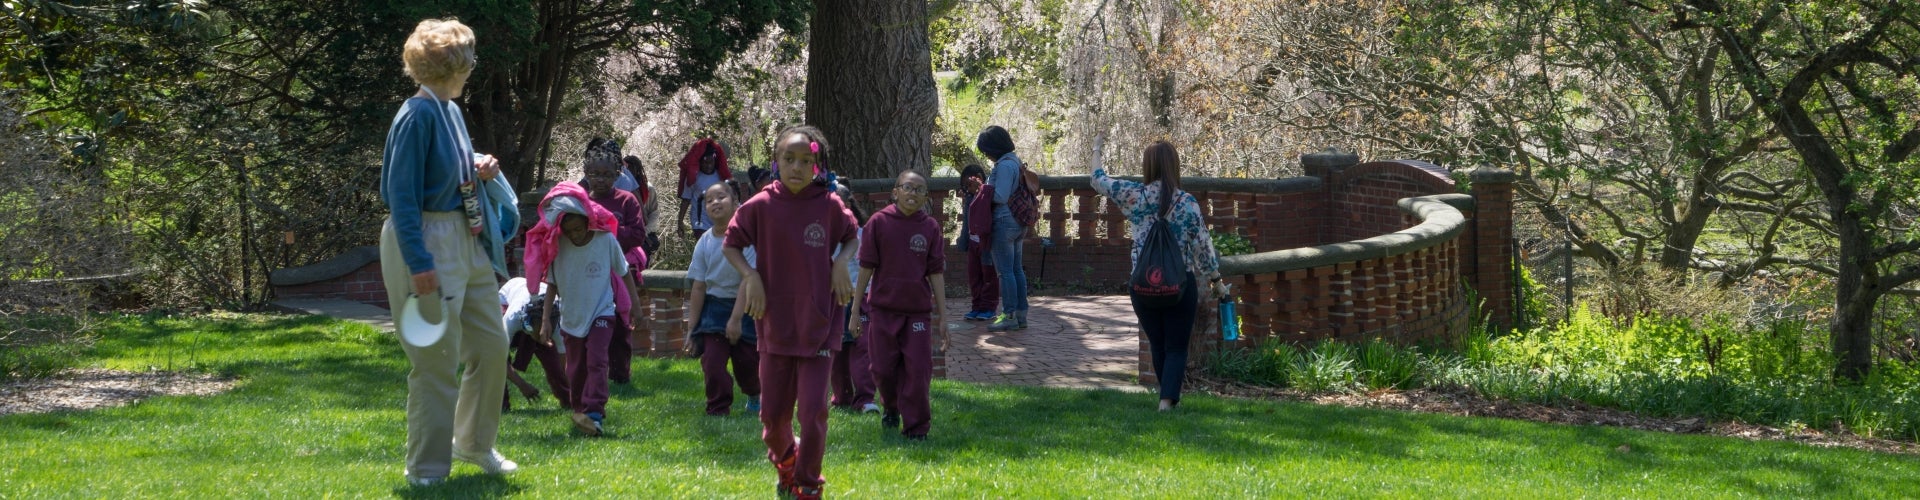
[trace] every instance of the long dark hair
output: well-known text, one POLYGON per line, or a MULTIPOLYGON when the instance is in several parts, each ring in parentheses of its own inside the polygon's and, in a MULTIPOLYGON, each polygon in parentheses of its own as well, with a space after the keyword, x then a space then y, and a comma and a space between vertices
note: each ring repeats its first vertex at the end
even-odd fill
POLYGON ((1150 145, 1143 152, 1142 168, 1143 182, 1150 184, 1159 180, 1162 186, 1160 214, 1164 216, 1170 213, 1175 192, 1180 188, 1180 161, 1174 146, 1162 139, 1150 145))

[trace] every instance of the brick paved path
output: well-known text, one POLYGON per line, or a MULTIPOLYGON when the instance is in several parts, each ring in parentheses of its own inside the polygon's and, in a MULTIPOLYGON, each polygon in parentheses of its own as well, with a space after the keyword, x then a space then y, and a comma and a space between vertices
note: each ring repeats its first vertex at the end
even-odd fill
POLYGON ((1136 321, 1126 296, 1049 296, 1030 298, 1029 329, 1009 332, 987 332, 988 322, 971 322, 960 320, 968 310, 969 300, 949 300, 949 344, 946 356, 948 378, 959 381, 1075 388, 1107 388, 1134 391, 1144 391, 1136 384, 1139 341, 1136 321))

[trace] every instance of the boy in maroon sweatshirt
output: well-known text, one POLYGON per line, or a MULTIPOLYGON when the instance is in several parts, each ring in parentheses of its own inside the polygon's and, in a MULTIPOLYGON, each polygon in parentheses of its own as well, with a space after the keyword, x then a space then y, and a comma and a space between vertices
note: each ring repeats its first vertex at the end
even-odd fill
POLYGON ((824 134, 809 125, 787 129, 776 137, 775 157, 781 180, 739 207, 728 227, 722 253, 743 278, 738 297, 746 302, 746 314, 754 317, 761 362, 763 440, 779 477, 778 491, 783 497, 818 498, 825 481, 821 474, 827 432, 829 375, 833 353, 842 346, 838 325, 845 325, 843 306, 852 299, 852 287, 845 268, 853 252, 843 252, 835 258, 834 247, 855 240, 856 220, 818 176, 828 151, 824 134), (741 249, 756 246, 756 266, 749 266, 741 249), (801 434, 795 440, 792 420, 800 420, 801 434))
POLYGON ((911 440, 924 440, 930 427, 930 389, 933 339, 944 336, 944 236, 938 222, 925 212, 927 189, 925 178, 913 171, 905 171, 896 179, 895 204, 875 213, 862 233, 859 252, 860 280, 854 288, 854 300, 871 308, 865 325, 851 324, 848 329, 857 337, 870 330, 869 358, 884 407, 883 428, 901 427, 901 433, 911 440))

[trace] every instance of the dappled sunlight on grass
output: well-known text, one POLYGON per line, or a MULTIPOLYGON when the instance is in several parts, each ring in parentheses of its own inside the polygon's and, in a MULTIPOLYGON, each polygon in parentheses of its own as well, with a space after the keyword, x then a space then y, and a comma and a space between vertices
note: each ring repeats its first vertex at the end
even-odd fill
MULTIPOLYGON (((1192 396, 1175 413, 1154 412, 1152 395, 935 382, 932 440, 916 444, 882 433, 877 416, 832 412, 826 468, 829 494, 840 496, 978 497, 1243 496, 1301 493, 1386 495, 1587 494, 1599 496, 1717 496, 1730 494, 1867 496, 1920 494, 1920 465, 1905 457, 1732 439, 1192 396)), ((755 418, 738 411, 731 417, 704 417, 698 366, 690 360, 636 360, 634 383, 614 386, 606 438, 579 438, 550 397, 518 401, 502 422, 500 450, 523 466, 521 473, 503 478, 481 476, 473 466, 459 464, 449 485, 429 490, 408 489, 401 478, 406 363, 395 341, 364 326, 303 317, 256 316, 214 321, 123 318, 104 335, 93 362, 114 367, 182 366, 235 376, 237 389, 216 397, 167 397, 98 412, 0 416, 0 490, 24 496, 231 496, 398 495, 408 497, 582 496, 705 497, 766 496, 773 483, 755 418)), ((536 369, 528 377, 545 391, 536 369)))

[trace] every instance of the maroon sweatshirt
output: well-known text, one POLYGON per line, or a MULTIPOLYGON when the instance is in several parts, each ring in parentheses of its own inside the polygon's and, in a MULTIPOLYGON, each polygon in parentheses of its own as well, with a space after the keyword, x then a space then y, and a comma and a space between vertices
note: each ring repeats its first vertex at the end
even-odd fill
POLYGON ((582 183, 582 190, 588 192, 591 200, 614 214, 619 223, 615 235, 621 249, 625 251, 640 247, 645 240, 646 230, 642 203, 630 192, 612 188, 607 196, 594 196, 582 183))
POLYGON ((868 304, 875 308, 904 313, 925 313, 933 310, 932 290, 928 275, 944 272, 945 251, 943 233, 937 221, 923 209, 910 216, 901 214, 896 205, 890 205, 870 218, 862 236, 858 255, 860 267, 875 269, 867 297, 868 304))
POLYGON ((765 288, 766 309, 764 317, 755 324, 759 352, 790 356, 816 356, 840 349, 841 332, 845 323, 844 311, 832 293, 832 272, 846 272, 832 264, 835 246, 855 240, 857 222, 841 201, 822 186, 810 185, 799 194, 790 193, 781 183, 773 183, 763 190, 764 196, 755 196, 739 207, 726 230, 724 246, 737 249, 756 247, 756 270, 765 288))
POLYGON ((994 197, 994 187, 990 184, 983 184, 979 192, 965 200, 965 210, 963 210, 963 230, 959 236, 959 245, 963 250, 972 251, 977 246, 984 251, 991 247, 993 230, 992 223, 993 218, 992 201, 994 197), (979 243, 973 243, 969 236, 979 236, 979 243))

